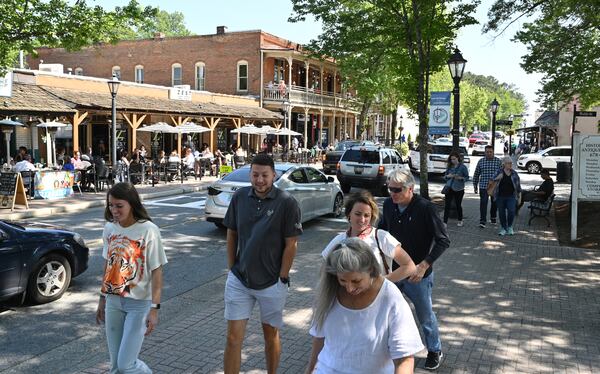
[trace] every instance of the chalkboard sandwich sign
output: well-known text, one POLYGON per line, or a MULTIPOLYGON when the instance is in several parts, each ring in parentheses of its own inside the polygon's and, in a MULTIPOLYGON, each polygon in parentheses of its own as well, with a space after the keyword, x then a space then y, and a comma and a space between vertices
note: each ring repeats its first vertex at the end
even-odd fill
POLYGON ((0 208, 5 209, 10 208, 12 212, 16 205, 23 206, 28 210, 28 201, 22 177, 20 173, 10 172, 0 172, 0 208))

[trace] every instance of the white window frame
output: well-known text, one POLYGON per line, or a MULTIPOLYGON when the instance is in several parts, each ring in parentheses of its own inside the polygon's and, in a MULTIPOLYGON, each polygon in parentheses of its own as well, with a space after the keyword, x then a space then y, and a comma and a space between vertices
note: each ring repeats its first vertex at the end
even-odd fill
POLYGON ((83 68, 79 67, 77 67, 76 69, 75 67, 74 73, 75 71, 75 75, 82 76, 83 76, 83 68))
POLYGON ((246 60, 242 60, 237 62, 236 75, 237 79, 236 81, 237 91, 242 92, 247 92, 249 88, 249 72, 248 63, 246 60), (242 66, 245 65, 246 67, 246 76, 241 78, 240 73, 240 67, 242 66), (240 89, 240 80, 245 78, 246 82, 246 89, 240 89))
POLYGON ((134 79, 135 83, 138 83, 143 84, 144 82, 144 66, 142 65, 136 65, 134 69, 134 79), (140 72, 141 70, 141 79, 139 79, 138 72, 140 72))
POLYGON ((121 70, 120 66, 113 66, 111 70, 111 77, 114 76, 116 76, 118 80, 122 80, 121 70))
POLYGON ((206 89, 206 85, 205 81, 206 77, 206 64, 203 62, 196 62, 194 71, 195 77, 195 89, 201 91, 207 90, 206 89), (199 77, 198 70, 201 66, 203 75, 202 77, 199 77), (200 85, 200 81, 201 79, 201 83, 200 85))
POLYGON ((172 86, 181 85, 183 84, 183 72, 182 65, 179 63, 173 63, 171 69, 171 80, 172 86), (178 68, 180 69, 180 77, 179 82, 176 82, 175 79, 175 69, 178 68))

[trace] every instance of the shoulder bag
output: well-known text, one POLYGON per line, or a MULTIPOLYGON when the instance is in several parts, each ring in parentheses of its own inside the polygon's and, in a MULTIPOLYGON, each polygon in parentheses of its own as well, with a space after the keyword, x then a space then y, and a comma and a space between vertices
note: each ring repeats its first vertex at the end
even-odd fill
POLYGON ((492 179, 492 180, 489 181, 487 187, 487 192, 488 196, 493 197, 494 193, 494 191, 498 182, 497 181, 492 179))
POLYGON ((375 232, 375 237, 377 245, 384 267, 385 273, 386 275, 390 273, 388 263, 387 265, 386 257, 382 250, 381 250, 379 241, 378 236, 378 229, 376 229, 375 232))

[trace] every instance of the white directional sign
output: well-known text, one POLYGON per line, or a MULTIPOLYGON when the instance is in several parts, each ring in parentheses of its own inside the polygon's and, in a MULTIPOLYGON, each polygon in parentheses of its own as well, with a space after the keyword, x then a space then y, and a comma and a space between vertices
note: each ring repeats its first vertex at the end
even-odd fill
POLYGON ((578 162, 579 160, 579 199, 600 199, 600 135, 589 135, 585 136, 581 136, 580 141, 578 162))

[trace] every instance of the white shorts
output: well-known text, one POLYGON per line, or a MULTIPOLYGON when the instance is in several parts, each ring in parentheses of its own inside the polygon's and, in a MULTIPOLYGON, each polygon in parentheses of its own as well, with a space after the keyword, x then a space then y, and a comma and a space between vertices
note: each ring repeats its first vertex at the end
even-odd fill
POLYGON ((255 302, 258 301, 262 323, 271 325, 276 328, 280 328, 284 325, 282 315, 288 291, 288 286, 279 280, 277 283, 267 288, 259 290, 250 289, 243 285, 239 279, 230 271, 227 278, 224 295, 225 307, 224 316, 226 320, 242 320, 250 318, 255 302))

